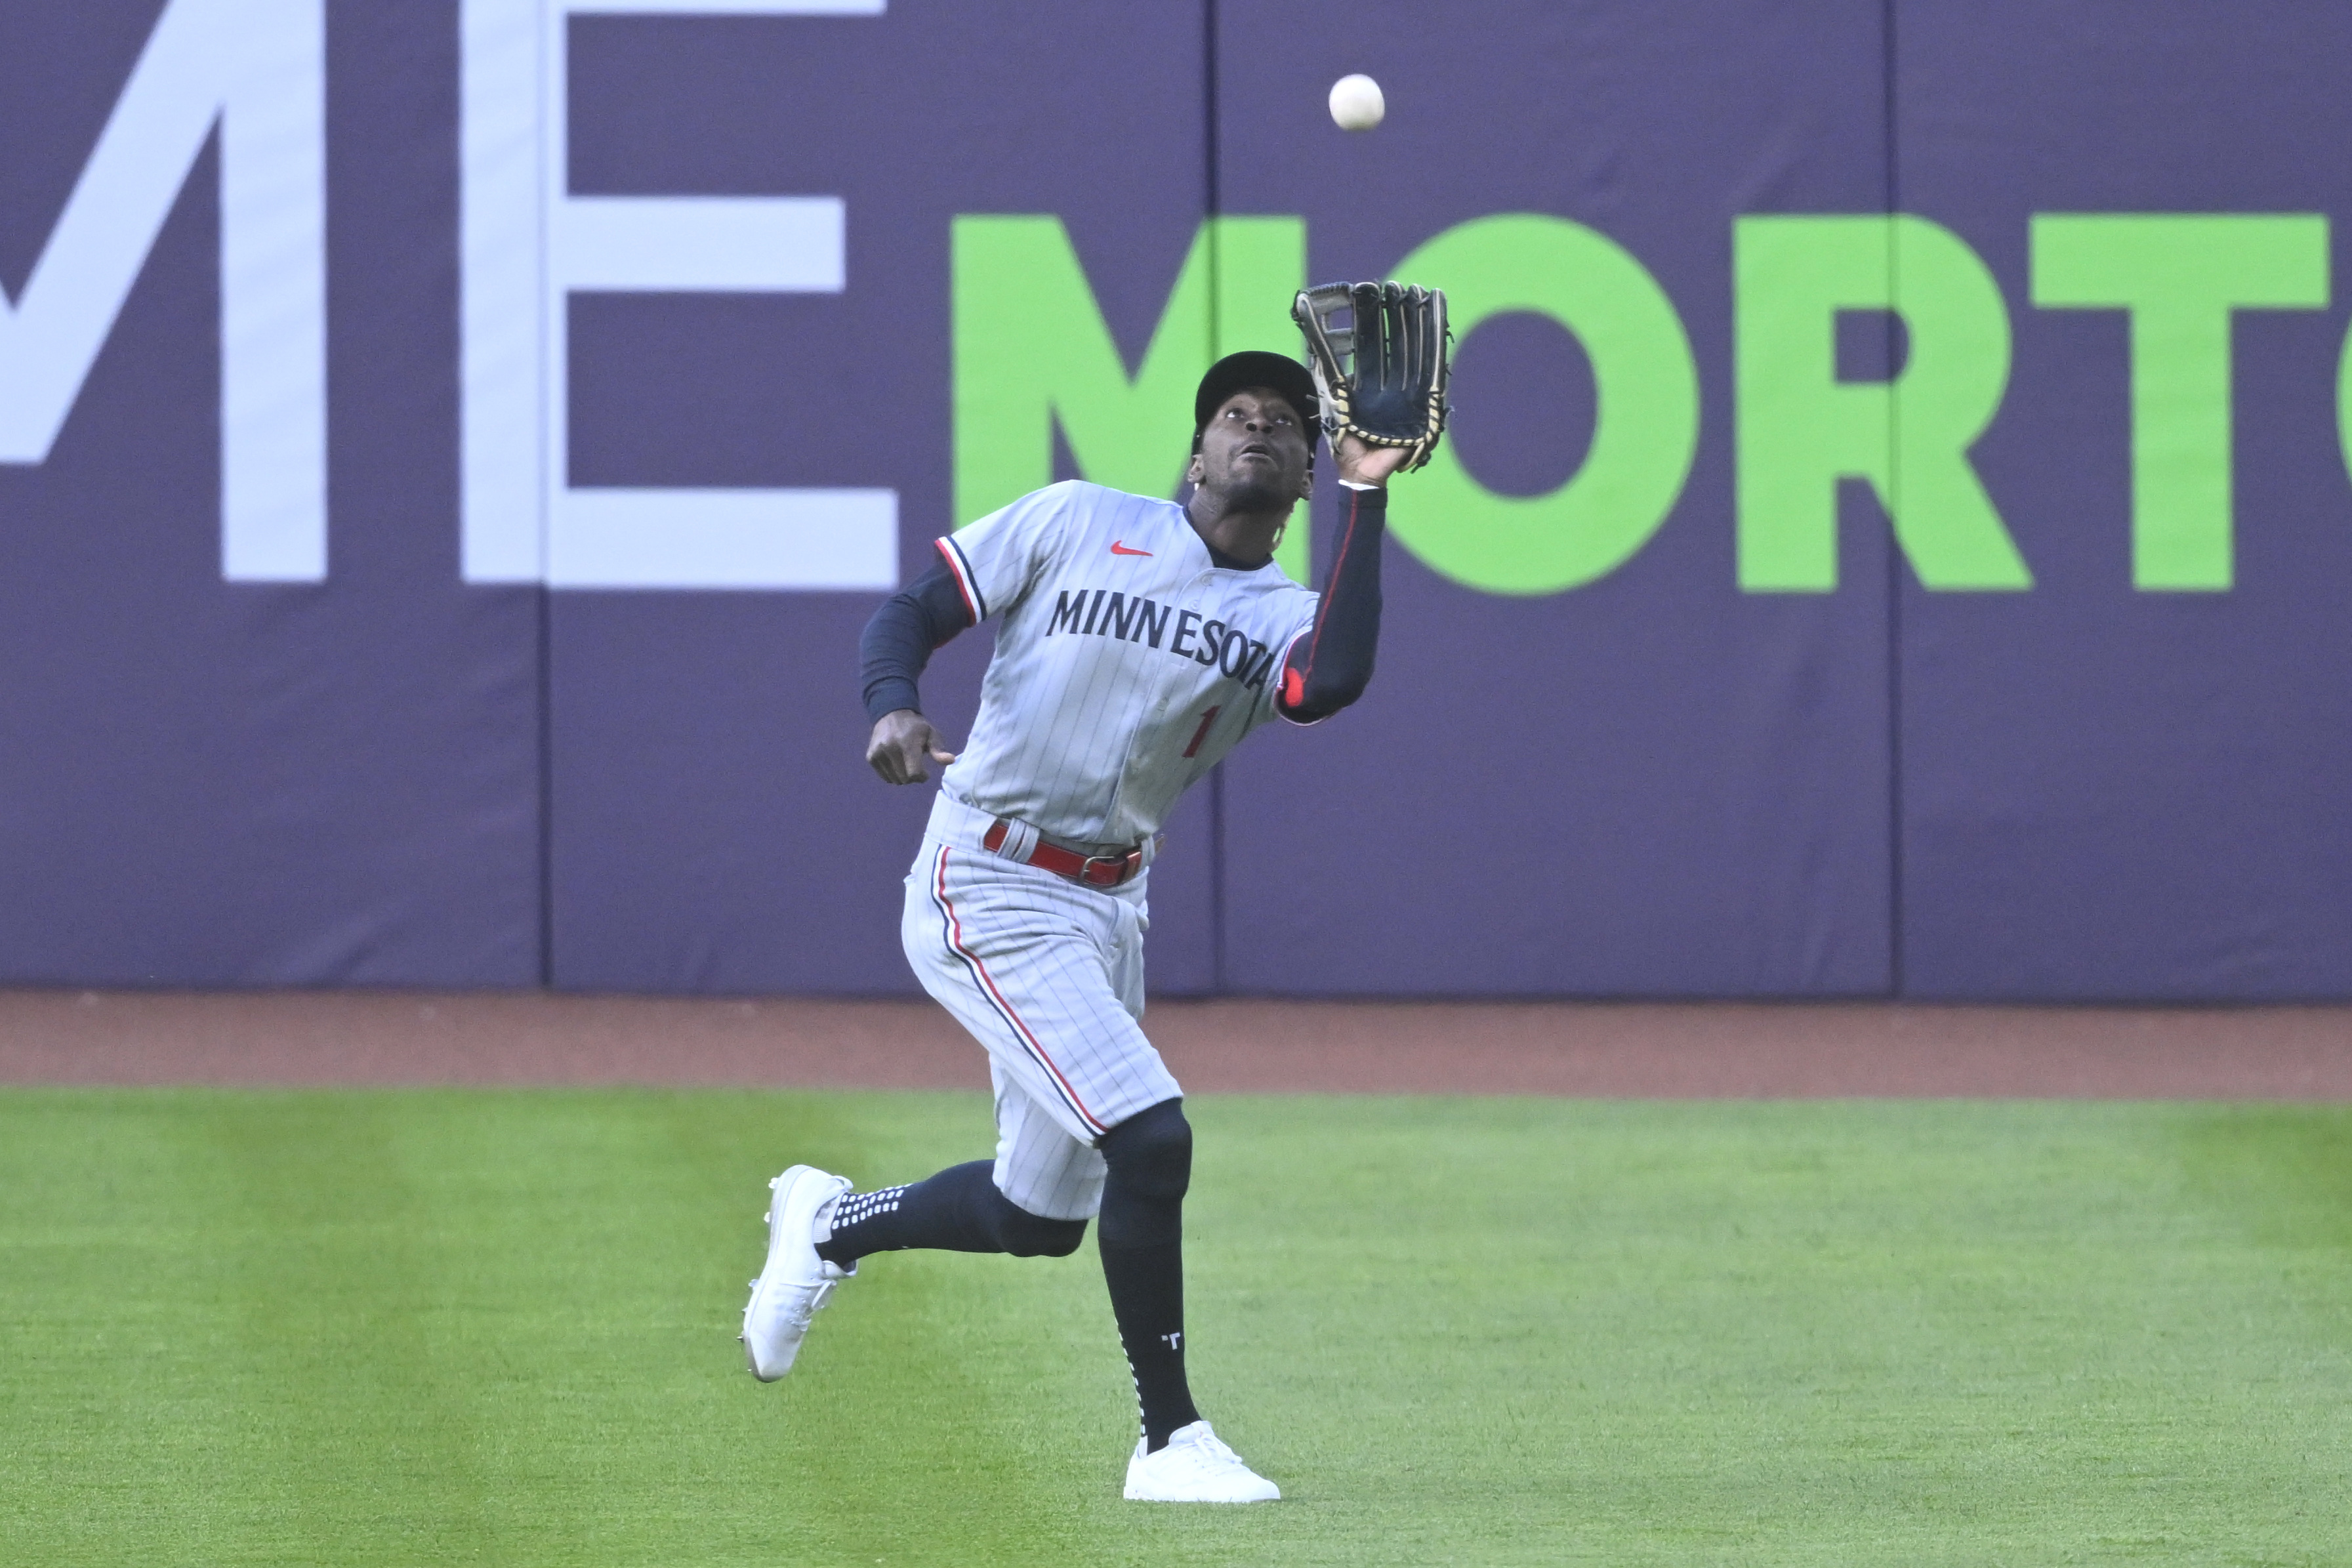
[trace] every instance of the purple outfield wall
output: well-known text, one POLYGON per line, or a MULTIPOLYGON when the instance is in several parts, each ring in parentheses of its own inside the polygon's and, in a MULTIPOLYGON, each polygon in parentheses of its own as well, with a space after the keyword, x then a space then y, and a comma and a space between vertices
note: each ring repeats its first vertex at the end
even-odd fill
MULTIPOLYGON (((562 9, 559 0, 93 0, 0 11, 0 982, 74 984, 372 984, 735 993, 908 993, 896 921, 929 791, 889 791, 864 769, 854 640, 870 609, 1010 475, 1152 485, 1154 441, 1181 459, 1185 399, 1103 415, 1230 346, 1277 346, 1290 245, 1305 281, 1427 268, 1465 303, 1450 456, 1398 485, 1380 677, 1360 707, 1319 728, 1255 738, 1181 808, 1153 879, 1152 983, 1162 993, 2186 999, 2352 996, 2352 550, 2330 215, 2350 209, 2352 18, 2293 0, 1990 0, 1967 8, 1874 0, 1457 5, 1434 39, 1402 4, 1124 7, 819 0, 562 9), (987 354, 987 311, 1048 320, 1024 464, 958 444, 1030 371, 987 354), (1040 243, 1084 284, 985 289, 990 244, 1040 243), (1369 136, 1336 131, 1322 94, 1351 69, 1382 81, 1391 117, 1369 136), (1082 382, 1090 332, 1116 351, 1115 384, 1082 382), (2128 244, 2075 216, 2163 216, 2128 244)), ((988 647, 977 633, 934 660, 926 707, 961 735, 988 647)))

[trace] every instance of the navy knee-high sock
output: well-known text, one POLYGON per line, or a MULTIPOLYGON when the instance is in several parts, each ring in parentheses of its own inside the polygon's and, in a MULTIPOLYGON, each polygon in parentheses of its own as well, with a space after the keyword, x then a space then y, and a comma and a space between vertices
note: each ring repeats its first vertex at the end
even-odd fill
POLYGON ((1099 1216, 1098 1248, 1115 1317, 1136 1385, 1147 1452, 1164 1447, 1172 1432, 1200 1418, 1190 1394, 1184 1364, 1181 1205, 1189 1182, 1192 1134, 1177 1100, 1153 1106, 1111 1130, 1097 1143, 1109 1166, 1099 1216))
POLYGON ((1086 1228, 1086 1221, 1052 1219, 1032 1214, 1013 1204, 992 1183, 992 1162, 982 1160, 951 1167, 922 1182, 866 1193, 848 1193, 835 1202, 830 1239, 817 1244, 818 1256, 845 1268, 870 1253, 890 1250, 922 1248, 1033 1256, 1067 1256, 1077 1248, 1086 1228))

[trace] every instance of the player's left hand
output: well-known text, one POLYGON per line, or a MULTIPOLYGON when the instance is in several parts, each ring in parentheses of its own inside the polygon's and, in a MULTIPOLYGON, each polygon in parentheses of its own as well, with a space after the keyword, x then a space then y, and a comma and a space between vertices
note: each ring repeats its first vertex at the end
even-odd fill
POLYGON ((1342 432, 1333 449, 1339 479, 1349 482, 1384 488, 1389 477, 1397 471, 1412 454, 1410 448, 1373 446, 1350 434, 1342 432))

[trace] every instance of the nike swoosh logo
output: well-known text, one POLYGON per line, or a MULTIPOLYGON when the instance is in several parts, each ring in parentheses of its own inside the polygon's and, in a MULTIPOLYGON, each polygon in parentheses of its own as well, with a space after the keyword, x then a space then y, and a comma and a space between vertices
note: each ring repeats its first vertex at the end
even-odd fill
POLYGON ((1123 542, 1115 541, 1110 547, 1111 552, 1118 555, 1137 556, 1150 556, 1153 552, 1148 551, 1134 549, 1124 546, 1123 542))

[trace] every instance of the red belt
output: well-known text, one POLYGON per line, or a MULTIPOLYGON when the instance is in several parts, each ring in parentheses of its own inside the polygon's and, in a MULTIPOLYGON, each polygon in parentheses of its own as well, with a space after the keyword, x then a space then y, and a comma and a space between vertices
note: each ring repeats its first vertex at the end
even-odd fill
MULTIPOLYGON (((1087 857, 1045 841, 1041 838, 1024 862, 1090 887, 1116 887, 1134 878, 1143 868, 1144 855, 1141 846, 1119 856, 1087 857)), ((983 847, 992 853, 1000 852, 1013 825, 1008 819, 997 818, 982 837, 983 847)))

